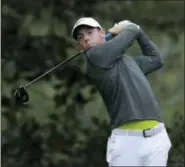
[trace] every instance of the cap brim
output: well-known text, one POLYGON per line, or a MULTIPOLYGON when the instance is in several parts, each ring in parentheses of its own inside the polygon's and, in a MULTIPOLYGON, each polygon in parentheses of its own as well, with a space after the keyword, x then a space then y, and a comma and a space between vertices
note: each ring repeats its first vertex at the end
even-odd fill
POLYGON ((81 25, 77 25, 73 30, 72 32, 72 36, 75 40, 77 37, 77 32, 79 28, 84 26, 85 27, 99 28, 102 28, 98 26, 89 25, 85 24, 79 24, 81 25))

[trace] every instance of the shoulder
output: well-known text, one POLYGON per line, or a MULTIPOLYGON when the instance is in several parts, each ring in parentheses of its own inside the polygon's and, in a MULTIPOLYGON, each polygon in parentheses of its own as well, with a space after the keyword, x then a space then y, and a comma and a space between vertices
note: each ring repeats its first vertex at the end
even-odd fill
POLYGON ((85 53, 86 58, 88 62, 91 66, 93 66, 97 68, 107 68, 108 64, 107 66, 108 63, 107 62, 108 56, 110 53, 106 45, 107 44, 102 43, 104 44, 97 44, 99 45, 92 47, 94 48, 91 48, 87 51, 85 53))
POLYGON ((101 79, 104 75, 107 70, 98 66, 97 67, 97 63, 93 64, 95 63, 91 63, 93 62, 87 58, 87 55, 86 57, 84 69, 85 74, 90 78, 93 79, 101 79))
POLYGON ((93 47, 86 51, 86 55, 91 58, 90 56, 94 55, 92 56, 98 56, 103 54, 107 54, 106 53, 107 48, 105 43, 101 43, 103 44, 99 44, 93 47))

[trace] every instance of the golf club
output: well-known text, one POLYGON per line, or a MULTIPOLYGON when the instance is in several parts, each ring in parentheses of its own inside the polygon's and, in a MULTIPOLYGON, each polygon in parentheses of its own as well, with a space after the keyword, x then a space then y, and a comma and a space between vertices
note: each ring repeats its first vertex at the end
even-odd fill
MULTIPOLYGON (((81 51, 77 53, 69 58, 60 63, 44 73, 28 83, 23 86, 21 86, 15 90, 14 95, 16 104, 20 104, 25 103, 29 101, 29 96, 26 90, 26 88, 37 81, 53 71, 61 66, 65 64, 76 57, 84 52, 84 50, 81 50, 81 51)), ((105 37, 106 40, 110 40, 113 37, 111 33, 107 33, 105 37)))

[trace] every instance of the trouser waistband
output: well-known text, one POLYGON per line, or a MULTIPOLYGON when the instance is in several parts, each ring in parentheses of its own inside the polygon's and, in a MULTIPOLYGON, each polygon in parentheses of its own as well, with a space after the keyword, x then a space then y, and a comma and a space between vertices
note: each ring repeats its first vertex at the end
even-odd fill
POLYGON ((163 130, 165 129, 164 123, 161 123, 157 125, 153 128, 141 130, 129 130, 117 128, 112 131, 112 134, 120 135, 131 136, 140 136, 147 137, 151 137, 159 133, 163 130))

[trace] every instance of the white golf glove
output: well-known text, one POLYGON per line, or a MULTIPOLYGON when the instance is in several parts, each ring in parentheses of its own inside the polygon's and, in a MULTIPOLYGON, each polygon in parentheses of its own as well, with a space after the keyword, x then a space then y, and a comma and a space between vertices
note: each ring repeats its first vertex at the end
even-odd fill
POLYGON ((124 29, 126 26, 133 25, 137 27, 139 29, 140 29, 140 25, 139 27, 138 25, 127 20, 123 20, 125 21, 121 21, 118 23, 114 24, 114 26, 107 31, 109 32, 116 35, 120 34, 124 29))
POLYGON ((121 21, 116 25, 123 24, 124 28, 125 27, 129 25, 135 25, 139 30, 140 28, 140 26, 128 20, 123 20, 125 21, 121 21))

